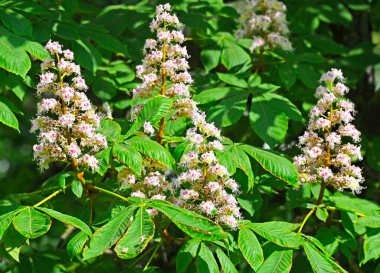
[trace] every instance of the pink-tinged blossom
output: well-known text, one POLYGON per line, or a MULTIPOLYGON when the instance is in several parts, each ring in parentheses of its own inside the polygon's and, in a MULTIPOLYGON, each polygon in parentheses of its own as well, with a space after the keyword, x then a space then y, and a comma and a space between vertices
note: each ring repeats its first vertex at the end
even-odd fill
POLYGON ((363 159, 360 150, 360 146, 350 143, 350 140, 357 144, 360 140, 360 133, 352 123, 355 114, 356 114, 353 103, 344 98, 344 95, 348 93, 349 89, 343 82, 345 79, 341 70, 337 69, 332 69, 321 77, 320 81, 322 85, 317 88, 316 95, 318 99, 317 106, 313 107, 310 114, 310 119, 308 129, 303 136, 299 137, 299 146, 304 154, 294 157, 294 164, 297 168, 299 173, 300 182, 305 183, 311 183, 322 182, 338 190, 349 189, 358 194, 364 187, 360 184, 364 182, 360 168, 352 165, 353 161, 363 159))
POLYGON ((146 134, 151 137, 152 136, 153 136, 155 132, 153 127, 150 122, 145 122, 143 126, 144 132, 146 134))
POLYGON ((237 38, 248 38, 252 39, 251 50, 252 52, 259 49, 263 49, 266 45, 269 48, 279 48, 286 51, 292 51, 292 45, 287 37, 289 33, 286 18, 286 7, 282 2, 275 0, 260 1, 258 0, 251 0, 246 2, 241 11, 240 23, 240 27, 236 33, 237 38))
POLYGON ((50 53, 54 58, 55 53, 56 54, 61 54, 62 52, 62 45, 61 45, 57 42, 52 42, 50 39, 45 46, 45 47, 50 53))
POLYGON ((215 212, 216 208, 213 202, 211 201, 202 201, 199 205, 200 209, 205 213, 209 215, 213 214, 215 212))
POLYGON ((146 198, 146 196, 143 192, 139 191, 135 191, 137 192, 132 192, 131 195, 131 197, 133 197, 146 198))
POLYGON ((100 134, 96 134, 96 130, 99 128, 100 120, 86 95, 79 91, 87 89, 84 79, 80 77, 80 67, 72 62, 74 59, 74 53, 67 49, 63 51, 61 45, 57 42, 49 41, 45 47, 51 54, 53 59, 44 61, 41 65, 41 69, 44 73, 40 75, 40 80, 37 86, 37 96, 43 92, 46 98, 41 99, 37 106, 39 115, 32 122, 31 132, 38 132, 38 136, 39 144, 34 146, 34 158, 38 163, 41 169, 47 169, 52 162, 62 162, 73 163, 74 166, 81 168, 88 168, 95 172, 98 167, 98 160, 92 155, 96 152, 107 147, 107 142, 104 136, 100 134), (74 73, 77 77, 65 77, 74 73))

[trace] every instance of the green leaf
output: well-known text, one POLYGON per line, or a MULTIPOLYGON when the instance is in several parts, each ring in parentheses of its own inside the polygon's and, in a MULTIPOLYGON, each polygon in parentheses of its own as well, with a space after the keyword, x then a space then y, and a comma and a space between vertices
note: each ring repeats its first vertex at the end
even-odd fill
POLYGON ((20 211, 20 212, 13 220, 13 225, 19 233, 27 238, 36 238, 46 233, 50 228, 51 224, 51 220, 48 216, 37 211, 31 207, 27 207, 20 211))
POLYGON ((126 54, 126 50, 125 45, 124 45, 117 39, 113 36, 108 34, 94 31, 86 31, 86 34, 98 44, 105 49, 116 53, 121 53, 126 54))
POLYGON ((304 64, 299 64, 297 68, 297 73, 302 82, 308 87, 312 89, 314 89, 317 87, 320 76, 314 69, 312 65, 304 64))
POLYGON ((185 245, 182 246, 177 255, 176 260, 176 264, 177 272, 180 273, 185 272, 191 262, 194 258, 196 258, 201 241, 200 239, 192 239, 188 241, 187 241, 185 245))
POLYGON ((21 209, 16 209, 18 210, 11 211, 0 216, 0 240, 2 239, 3 235, 6 231, 10 225, 12 221, 15 216, 21 209))
POLYGON ((324 222, 326 222, 328 215, 328 213, 326 209, 322 207, 318 207, 316 211, 316 214, 317 218, 324 222))
POLYGON ((193 259, 196 257, 201 241, 200 239, 192 239, 188 241, 180 248, 176 257, 176 267, 177 273, 181 273, 185 272, 188 267, 193 259))
POLYGON ((101 126, 100 133, 104 135, 108 141, 115 142, 116 142, 120 139, 121 133, 121 129, 122 131, 120 124, 114 121, 106 119, 102 119, 101 122, 101 126))
POLYGON ((43 61, 44 60, 52 59, 52 58, 50 54, 43 46, 38 43, 30 41, 25 41, 23 47, 23 49, 31 55, 39 60, 43 61))
POLYGON ((218 265, 210 249, 203 243, 201 243, 200 248, 200 250, 197 257, 197 272, 200 273, 218 273, 220 272, 218 266, 218 265))
POLYGON ((138 175, 142 174, 141 173, 142 167, 142 158, 140 153, 131 145, 121 144, 117 144, 117 143, 113 146, 112 150, 113 152, 113 156, 117 158, 120 162, 125 164, 133 171, 138 175))
POLYGON ((297 75, 295 71, 294 70, 294 64, 291 62, 287 61, 279 66, 279 75, 281 80, 287 89, 288 89, 294 85, 296 81, 297 75))
POLYGON ((262 149, 247 145, 243 144, 237 146, 243 150, 260 164, 263 168, 274 176, 293 186, 298 186, 298 174, 296 169, 292 163, 284 157, 262 149))
POLYGON ((93 73, 95 73, 99 66, 101 65, 102 61, 102 57, 98 50, 92 45, 89 42, 80 40, 76 40, 72 45, 72 49, 75 54, 75 58, 78 63, 83 67, 87 69, 93 73))
POLYGON ((306 241, 303 245, 306 255, 311 265, 314 272, 317 273, 335 273, 337 272, 331 264, 326 260, 325 256, 316 249, 313 245, 306 241))
POLYGON ((148 205, 158 210, 164 214, 175 224, 183 231, 192 237, 211 241, 222 239, 226 237, 225 233, 220 226, 216 225, 209 219, 194 212, 175 206, 168 202, 160 200, 151 200, 148 205))
POLYGON ((380 206, 375 203, 368 200, 361 199, 354 195, 350 194, 345 194, 337 192, 333 196, 329 197, 329 200, 334 203, 336 207, 342 210, 355 213, 364 216, 379 216, 380 208, 380 206))
POLYGON ((380 228, 380 217, 376 216, 364 216, 366 217, 362 217, 357 220, 356 223, 357 224, 368 227, 373 228, 380 228))
POLYGON ((238 45, 231 43, 229 43, 227 47, 226 47, 222 50, 221 59, 221 63, 228 69, 230 69, 236 66, 241 65, 245 63, 249 63, 250 61, 250 57, 248 53, 238 45))
POLYGON ((254 91, 258 91, 259 93, 263 93, 272 92, 277 90, 281 87, 276 85, 265 83, 258 85, 255 89, 254 87, 254 91))
POLYGON ((248 179, 248 189, 249 189, 253 188, 254 184, 254 176, 251 165, 249 157, 247 155, 244 150, 240 149, 240 146, 236 144, 231 144, 233 145, 226 145, 226 151, 227 151, 231 152, 232 156, 230 159, 231 161, 235 162, 237 167, 241 169, 247 175, 248 179))
POLYGON ((255 74, 250 75, 248 79, 248 84, 250 88, 256 87, 260 85, 261 85, 262 80, 259 74, 257 73, 253 73, 255 74))
POLYGON ((10 226, 10 227, 6 232, 2 241, 3 244, 5 249, 10 256, 18 262, 20 262, 19 256, 20 254, 21 249, 25 244, 28 240, 18 232, 17 232, 13 226, 10 226))
POLYGON ((224 273, 238 273, 234 265, 229 258, 220 248, 216 248, 216 251, 215 251, 218 258, 221 266, 224 273))
POLYGON ((125 143, 131 146, 147 156, 155 160, 161 164, 169 168, 173 168, 174 160, 171 155, 170 152, 158 143, 150 139, 142 137, 136 136, 134 136, 126 141, 125 143))
POLYGON ((143 251, 154 235, 155 227, 150 217, 145 208, 141 207, 135 214, 135 218, 125 234, 123 236, 118 242, 115 247, 115 251, 120 259, 130 259, 135 257, 143 251))
POLYGON ((292 265, 292 258, 293 250, 275 250, 265 261, 261 267, 255 272, 260 273, 286 273, 290 272, 292 265))
POLYGON ((166 116, 171 107, 172 103, 172 100, 168 98, 160 96, 158 96, 150 100, 145 104, 143 109, 125 136, 125 138, 126 138, 132 135, 138 131, 143 126, 145 122, 149 121, 152 123, 154 123, 162 118, 166 116))
POLYGON ((218 104, 210 109, 210 113, 208 116, 209 119, 213 121, 218 125, 222 127, 226 127, 234 124, 239 121, 242 116, 246 108, 247 94, 239 94, 227 98, 218 103, 218 104))
POLYGON ((378 228, 375 232, 371 232, 371 234, 365 234, 364 237, 363 250, 364 254, 364 258, 361 262, 361 264, 364 264, 371 260, 375 260, 379 258, 380 258, 380 233, 378 228))
POLYGON ((248 88, 248 86, 247 82, 243 79, 241 79, 236 76, 232 74, 222 73, 217 73, 218 78, 222 81, 228 84, 238 87, 244 88, 248 88))
POLYGON ((82 252, 84 246, 87 241, 88 237, 88 236, 85 232, 81 231, 74 236, 70 239, 66 246, 66 250, 70 258, 70 260, 73 260, 74 258, 79 256, 82 252))
POLYGON ((29 20, 22 15, 21 13, 8 9, 3 9, 5 10, 0 10, 0 15, 2 23, 10 30, 16 34, 26 36, 32 36, 33 29, 31 24, 29 20))
POLYGON ((127 228, 130 224, 131 218, 136 207, 132 206, 121 211, 112 219, 106 224, 100 228, 95 232, 91 241, 88 247, 85 247, 83 255, 83 261, 97 256, 102 254, 106 250, 113 246, 119 239, 124 233, 127 228))
POLYGON ((324 58, 321 54, 317 53, 301 53, 294 56, 301 62, 316 63, 323 63, 325 59, 324 58))
POLYGON ((221 99, 239 95, 242 93, 242 89, 228 86, 229 87, 218 87, 210 89, 205 90, 200 93, 196 95, 192 98, 200 104, 204 104, 220 100, 221 99))
POLYGON ((31 66, 31 63, 29 58, 23 47, 25 43, 24 39, 18 36, 13 34, 2 27, 0 27, 0 67, 10 72, 22 76, 24 79, 31 66))
POLYGON ((288 128, 288 118, 302 122, 302 115, 295 105, 286 98, 277 94, 269 93, 265 93, 255 97, 252 100, 250 116, 250 123, 252 128, 258 136, 272 147, 276 144, 283 142, 288 128))
POLYGON ((110 166, 109 163, 110 163, 112 147, 108 147, 107 149, 103 150, 102 150, 94 155, 97 158, 98 162, 98 168, 96 172, 102 176, 104 176, 110 166))
POLYGON ((207 73, 218 65, 220 59, 221 53, 221 51, 217 49, 206 49, 201 51, 201 59, 203 66, 204 66, 207 73))
POLYGON ((255 213, 259 212, 263 202, 263 198, 258 190, 254 190, 247 194, 242 194, 237 197, 238 202, 241 208, 245 210, 252 217, 255 213))
POLYGON ((298 248, 304 241, 300 234, 293 232, 294 229, 298 227, 298 225, 293 224, 285 222, 275 221, 259 223, 249 223, 245 225, 256 233, 268 240, 280 246, 288 248, 298 248))
MULTIPOLYGON (((5 125, 17 130, 19 133, 19 125, 18 121, 16 117, 9 107, 4 103, 1 100, 0 102, 0 122, 4 124, 5 125)), ((1 55, 0 57, 0 63, 1 61, 1 55)), ((1 43, 1 39, 0 42, 1 43)))
POLYGON ((110 100, 114 97, 116 96, 117 92, 116 85, 113 79, 104 77, 100 78, 97 78, 93 86, 93 91, 97 97, 98 97, 104 101, 106 101, 110 100))
POLYGON ((38 207, 35 209, 37 209, 45 213, 61 222, 75 227, 81 230, 87 234, 88 236, 92 237, 92 233, 90 228, 84 222, 77 218, 48 208, 44 207, 38 207))
POLYGON ((239 230, 238 243, 239 248, 241 251, 244 257, 251 267, 256 271, 257 271, 259 267, 263 264, 264 260, 263 252, 260 244, 257 238, 251 230, 243 227, 239 230))
POLYGON ((71 189, 74 195, 79 198, 82 196, 83 192, 83 187, 82 183, 78 180, 74 180, 72 184, 71 185, 71 189))

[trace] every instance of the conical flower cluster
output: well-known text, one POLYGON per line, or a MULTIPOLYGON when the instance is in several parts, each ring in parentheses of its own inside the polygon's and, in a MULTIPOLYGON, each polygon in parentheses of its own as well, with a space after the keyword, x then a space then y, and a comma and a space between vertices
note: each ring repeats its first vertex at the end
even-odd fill
POLYGON ((344 78, 342 72, 337 69, 332 69, 321 77, 320 82, 323 84, 317 88, 315 96, 319 99, 316 105, 310 110, 310 118, 308 129, 299 139, 299 146, 302 150, 302 154, 294 158, 294 163, 300 174, 300 181, 304 183, 312 183, 321 182, 331 186, 339 190, 349 189, 356 193, 360 193, 363 188, 360 184, 364 182, 362 171, 359 167, 352 165, 352 160, 362 160, 362 157, 359 145, 356 144, 360 142, 360 133, 351 122, 353 121, 355 113, 354 104, 343 97, 349 91, 348 87, 343 84, 344 78))
MULTIPOLYGON (((118 177, 121 182, 128 185, 132 191, 131 196, 136 196, 154 199, 165 199, 175 204, 203 214, 213 219, 219 223, 225 224, 233 228, 237 226, 237 219, 241 217, 237 201, 233 194, 238 193, 238 184, 230 176, 226 167, 220 164, 214 152, 223 150, 220 133, 213 123, 206 123, 206 115, 197 108, 196 102, 190 98, 189 86, 193 81, 188 71, 189 67, 187 60, 189 56, 185 47, 180 45, 185 41, 185 37, 178 29, 180 24, 176 15, 170 15, 171 8, 169 4, 157 6, 155 19, 150 23, 151 30, 157 33, 157 39, 147 39, 145 45, 145 57, 142 65, 137 66, 137 76, 144 82, 132 91, 134 98, 147 97, 153 97, 159 95, 175 98, 173 105, 174 112, 172 119, 179 117, 188 117, 194 126, 186 132, 186 140, 190 143, 188 152, 183 155, 180 161, 180 167, 181 171, 173 181, 168 181, 164 168, 157 165, 153 166, 149 160, 144 160, 143 176, 137 179, 134 174, 126 168, 120 172, 118 177)), ((148 123, 144 123, 144 132, 149 137, 154 134, 154 128, 148 123)), ((132 118, 136 116, 144 105, 138 105, 132 109, 132 118)))
POLYGON ((292 46, 287 37, 289 31, 286 19, 286 7, 282 2, 275 0, 252 0, 247 2, 243 8, 240 20, 240 25, 241 29, 238 30, 236 34, 238 38, 249 38, 253 39, 251 47, 252 52, 258 49, 264 48, 266 46, 272 49, 275 48, 279 48, 286 51, 292 50, 292 46))
MULTIPOLYGON (((147 39, 144 46, 144 50, 145 56, 141 65, 136 67, 136 76, 142 80, 143 82, 133 90, 133 98, 148 97, 152 97, 160 94, 169 97, 180 97, 184 98, 189 97, 189 85, 194 81, 188 71, 189 66, 187 60, 189 57, 186 47, 180 45, 185 41, 184 34, 179 30, 180 24, 176 15, 170 15, 170 4, 156 6, 156 16, 150 24, 151 31, 156 33, 156 39, 147 39), (170 86, 167 86, 167 80, 170 80, 170 86)), ((136 105, 132 111, 132 120, 138 112, 142 109, 142 105, 136 105)))
POLYGON ((91 103, 83 91, 87 91, 87 86, 81 75, 80 67, 73 62, 74 56, 73 52, 67 49, 63 51, 61 45, 57 42, 53 42, 49 41, 45 47, 54 59, 45 61, 40 65, 43 72, 40 76, 40 80, 37 86, 37 95, 43 99, 37 104, 38 111, 38 115, 32 122, 31 132, 38 132, 38 144, 33 146, 34 153, 34 157, 42 170, 48 168, 50 162, 69 162, 75 167, 90 167, 93 171, 97 169, 98 165, 98 160, 92 155, 96 152, 107 147, 107 142, 104 136, 96 132, 99 127, 100 119, 91 103))

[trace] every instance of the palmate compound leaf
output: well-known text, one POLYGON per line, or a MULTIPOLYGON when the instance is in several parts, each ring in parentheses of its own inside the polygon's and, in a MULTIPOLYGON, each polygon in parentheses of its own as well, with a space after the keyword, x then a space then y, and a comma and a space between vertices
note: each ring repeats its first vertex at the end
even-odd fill
POLYGON ((127 228, 131 223, 131 218, 136 208, 135 206, 131 206, 122 210, 112 219, 106 224, 97 230, 94 234, 92 239, 87 247, 85 247, 83 255, 83 260, 87 260, 100 255, 106 250, 113 246, 120 238, 123 235, 127 228))
POLYGON ((264 261, 264 257, 262 249, 260 244, 257 238, 253 232, 249 229, 245 227, 243 227, 239 230, 238 241, 238 246, 244 257, 252 268, 256 271, 261 266, 264 261))
POLYGON ((282 156, 280 156, 272 152, 255 147, 249 145, 243 144, 236 146, 243 150, 250 156, 254 159, 267 171, 274 176, 293 186, 298 186, 298 173, 296 169, 293 164, 289 160, 282 156))
POLYGON ((292 224, 287 222, 275 221, 270 221, 272 222, 256 223, 249 222, 243 224, 243 226, 251 229, 262 237, 272 242, 277 245, 288 248, 298 248, 303 244, 304 240, 301 235, 294 232, 293 230, 300 226, 297 224, 292 224))
POLYGON ((84 222, 77 218, 48 208, 42 207, 38 207, 35 209, 39 210, 65 224, 73 226, 81 230, 87 234, 88 236, 92 237, 92 233, 90 228, 84 222))
POLYGON ((184 273, 192 261, 197 255, 200 244, 202 240, 200 239, 192 239, 188 241, 180 248, 180 249, 176 257, 176 267, 177 273, 184 273))
POLYGON ((115 247, 115 251, 118 256, 123 259, 130 259, 135 257, 142 252, 153 237, 155 230, 155 226, 150 216, 144 207, 140 207, 137 211, 134 219, 132 223, 126 232, 123 236, 118 242, 115 247))
POLYGON ((24 207, 19 213, 13 220, 13 225, 16 230, 22 235, 27 238, 33 239, 38 237, 46 233, 50 229, 51 223, 51 219, 46 215, 38 211, 32 207, 24 207))
POLYGON ((192 211, 177 207, 170 203, 162 200, 151 200, 147 205, 158 210, 164 214, 179 228, 186 233, 192 237, 201 239, 211 241, 222 239, 227 236, 221 227, 215 224, 207 218, 192 211))

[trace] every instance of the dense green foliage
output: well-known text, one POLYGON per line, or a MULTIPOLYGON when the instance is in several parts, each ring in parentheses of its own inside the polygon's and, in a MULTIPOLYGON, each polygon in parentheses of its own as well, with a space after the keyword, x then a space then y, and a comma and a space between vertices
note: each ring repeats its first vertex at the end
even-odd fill
POLYGON ((187 124, 185 120, 169 121, 166 126, 168 133, 163 146, 138 134, 146 120, 157 125, 168 113, 173 103, 169 98, 157 97, 149 100, 133 124, 126 117, 133 103, 131 91, 140 81, 135 78, 135 66, 141 63, 145 38, 151 37, 149 22, 154 16, 156 1, 86 1, 72 0, 52 1, 0 0, 0 182, 0 271, 9 272, 226 272, 380 272, 380 208, 379 204, 380 170, 379 88, 380 84, 380 1, 352 0, 285 1, 294 52, 266 51, 262 54, 250 52, 250 39, 235 39, 239 7, 244 1, 201 0, 170 1, 172 8, 184 25, 194 82, 192 89, 193 98, 222 131, 225 150, 216 155, 240 184, 241 194, 237 197, 244 216, 238 229, 233 230, 217 225, 207 218, 164 201, 131 198, 116 180, 115 173, 121 165, 126 165, 136 173, 141 173, 143 157, 148 157, 175 171, 187 144, 182 136, 187 124), (95 175, 86 174, 85 179, 90 186, 84 186, 76 174, 58 163, 42 174, 33 160, 32 147, 37 138, 30 133, 30 119, 36 115, 36 99, 34 94, 40 71, 40 61, 51 57, 43 46, 50 38, 72 50, 89 87, 87 94, 95 106, 108 101, 115 120, 104 119, 100 127, 110 146, 96 155, 102 164, 95 175), (313 95, 321 75, 332 67, 343 69, 350 90, 349 97, 356 105, 358 113, 355 124, 362 133, 363 161, 359 163, 364 172, 366 189, 359 195, 327 189, 322 204, 317 204, 320 184, 298 186, 298 176, 290 159, 299 152, 295 143, 307 124, 308 112, 316 101, 313 95), (151 218, 145 209, 155 209, 160 212, 156 218, 151 218), (306 216, 307 223, 301 226, 306 216))

